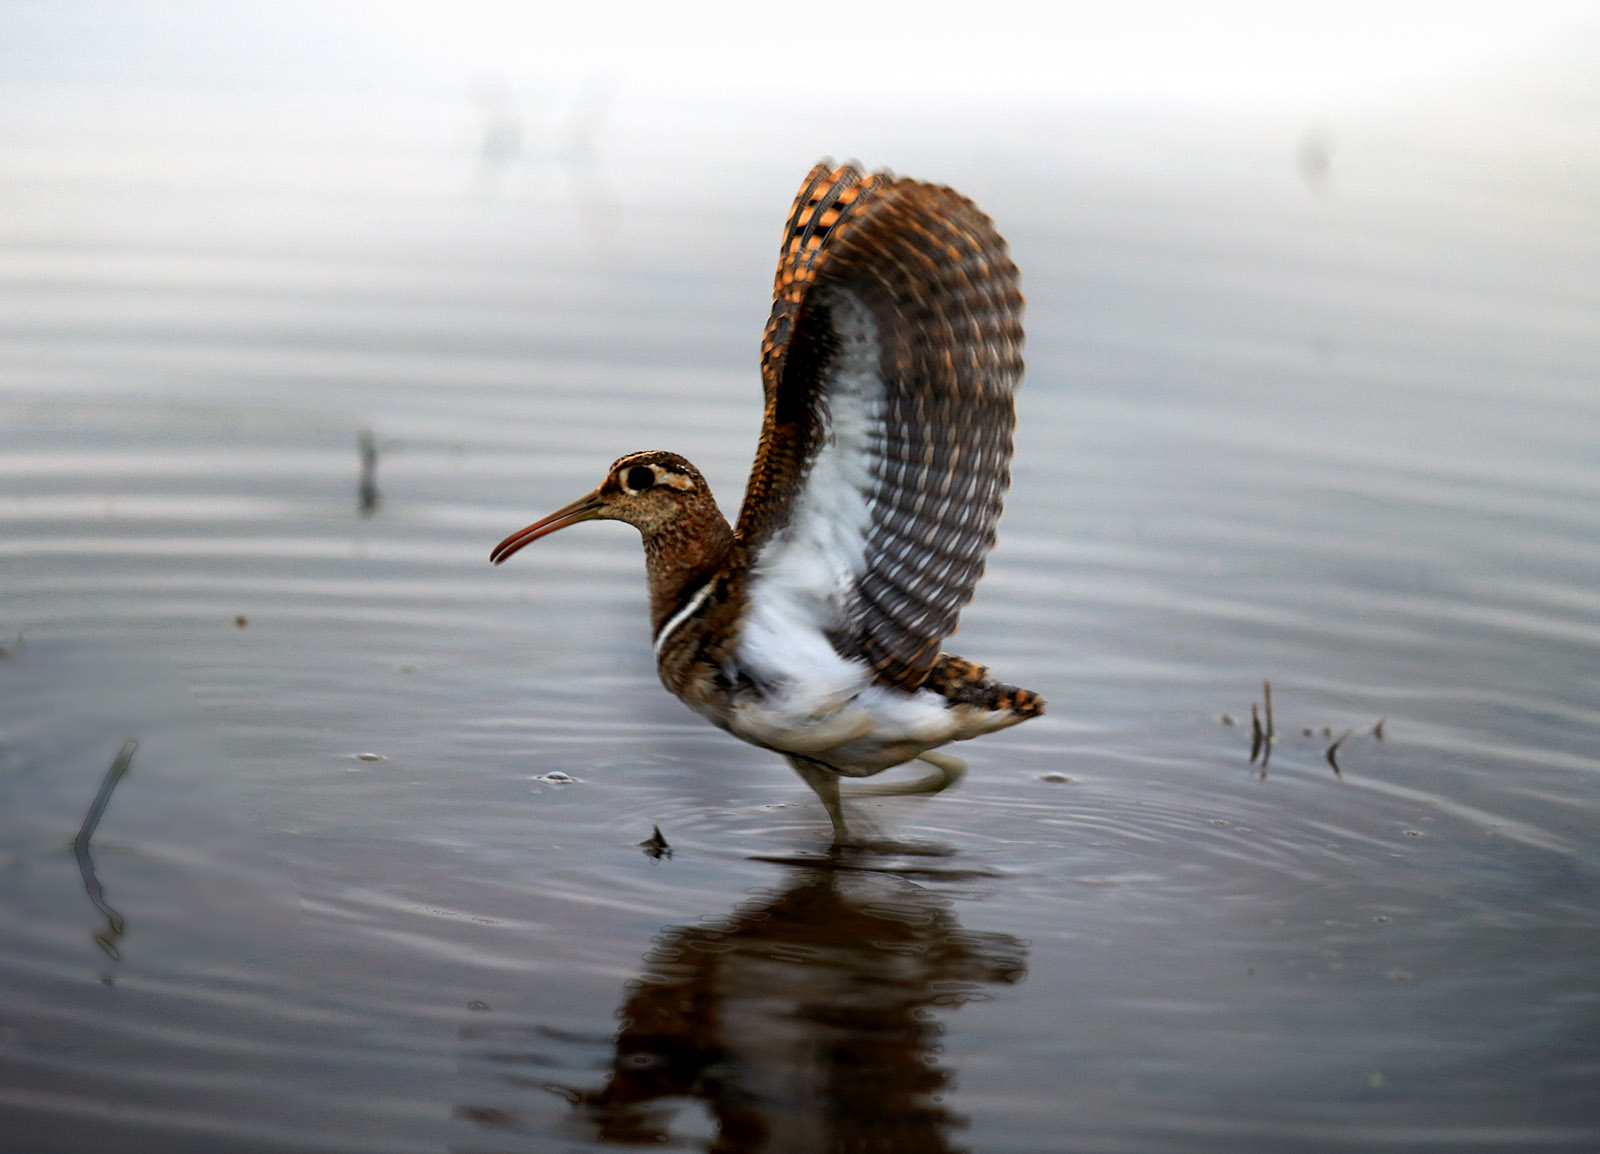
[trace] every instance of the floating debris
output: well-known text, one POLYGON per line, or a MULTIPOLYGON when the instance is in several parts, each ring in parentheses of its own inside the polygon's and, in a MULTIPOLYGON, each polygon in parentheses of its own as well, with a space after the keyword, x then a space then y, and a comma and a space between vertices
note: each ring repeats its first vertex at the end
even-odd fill
POLYGON ((1384 729, 1386 721, 1386 717, 1379 719, 1372 728, 1372 733, 1375 739, 1381 742, 1384 738, 1384 729))
POLYGON ((560 771, 554 771, 533 776, 531 780, 547 784, 562 785, 578 783, 579 779, 560 771))
POLYGON ((661 832, 658 825, 653 825, 651 837, 637 843, 652 860, 659 860, 664 857, 671 858, 673 851, 661 832))
POLYGON ((234 623, 238 629, 245 629, 249 623, 247 616, 240 612, 234 619, 234 623))
POLYGON ((359 752, 351 756, 358 760, 364 762, 383 762, 388 760, 386 756, 373 752, 368 751, 366 752, 359 752))
POLYGON ((1069 776, 1063 773, 1053 771, 1040 774, 1038 778, 1041 782, 1054 784, 1071 783, 1073 779, 1069 776))
POLYGON ((1220 717, 1221 723, 1226 726, 1234 726, 1236 723, 1234 718, 1229 713, 1223 713, 1220 717))

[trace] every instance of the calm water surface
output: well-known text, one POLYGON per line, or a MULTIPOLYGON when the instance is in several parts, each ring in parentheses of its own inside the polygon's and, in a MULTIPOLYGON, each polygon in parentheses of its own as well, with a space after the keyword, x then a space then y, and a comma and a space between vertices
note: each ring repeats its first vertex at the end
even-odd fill
POLYGON ((315 109, 142 109, 5 120, 0 278, 0 1146, 7 1150, 580 1151, 641 1142, 685 1150, 1592 1150, 1600 1144, 1600 227, 1583 196, 1472 183, 1470 165, 1409 169, 1393 157, 1311 189, 1293 171, 1293 140, 1167 172, 903 132, 801 133, 754 152, 716 138, 673 156, 640 125, 592 162, 477 156, 449 112, 419 105, 347 140, 315 109), (1051 700, 1048 717, 963 748, 972 771, 956 793, 855 806, 891 847, 829 861, 823 810, 781 761, 710 729, 663 692, 652 674, 637 536, 623 525, 581 526, 491 569, 490 544, 591 487, 622 451, 669 446, 697 461, 733 512, 760 419, 756 354, 779 230, 794 184, 819 154, 848 151, 973 194, 1011 239, 1029 297, 1029 368, 1002 541, 955 647, 1051 700), (72 844, 115 758, 132 753, 88 842, 72 844), (377 448, 377 510, 358 509, 359 435, 377 448), (1275 741, 1252 760, 1252 709, 1264 720, 1268 679, 1275 741))

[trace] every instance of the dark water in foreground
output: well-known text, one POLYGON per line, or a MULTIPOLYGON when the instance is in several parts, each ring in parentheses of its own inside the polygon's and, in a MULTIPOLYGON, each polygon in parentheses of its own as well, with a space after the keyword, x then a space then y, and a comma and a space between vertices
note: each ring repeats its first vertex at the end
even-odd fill
POLYGON ((491 569, 491 543, 590 487, 621 451, 670 446, 697 461, 732 510, 759 420, 755 354, 778 230, 794 184, 827 142, 717 168, 714 213, 701 174, 632 159, 497 171, 430 139, 349 155, 280 144, 174 153, 148 169, 70 137, 44 145, 12 127, 0 306, 0 1148, 22 1150, 587 1151, 633 1141, 675 1149, 1057 1151, 1594 1149, 1600 1142, 1600 332, 1595 230, 1537 226, 1556 207, 1359 184, 1316 196, 1285 167, 1181 184, 918 149, 865 159, 960 185, 1010 236, 1029 294, 1029 373, 1003 540, 955 648, 1051 699, 1048 717, 961 749, 972 770, 956 793, 856 806, 894 848, 827 860, 823 811, 780 761, 707 728, 661 691, 650 669, 639 548, 624 526, 582 526, 491 569), (83 853, 72 839, 127 740, 138 743, 83 853), (380 507, 358 510, 358 434, 375 437, 380 507), (1277 742, 1252 763, 1250 717, 1269 678, 1277 742))

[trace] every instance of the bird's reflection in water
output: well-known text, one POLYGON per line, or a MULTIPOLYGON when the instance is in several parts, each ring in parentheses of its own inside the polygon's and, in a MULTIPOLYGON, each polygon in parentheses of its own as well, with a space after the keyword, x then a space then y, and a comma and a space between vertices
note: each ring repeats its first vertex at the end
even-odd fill
POLYGON ((963 930, 948 899, 899 875, 814 868, 798 870, 782 891, 763 891, 718 922, 666 930, 646 957, 643 975, 630 984, 607 1080, 600 1089, 567 1091, 591 1135, 624 1144, 700 1144, 674 1127, 696 1131, 712 1151, 945 1151, 963 1120, 943 1100, 954 1075, 938 1061, 943 1027, 937 1012, 985 997, 984 987, 1019 982, 1025 974, 1025 944, 1008 934, 963 930), (694 1101, 704 1109, 681 1119, 677 1115, 694 1101), (706 1114, 716 1134, 706 1138, 706 1114))

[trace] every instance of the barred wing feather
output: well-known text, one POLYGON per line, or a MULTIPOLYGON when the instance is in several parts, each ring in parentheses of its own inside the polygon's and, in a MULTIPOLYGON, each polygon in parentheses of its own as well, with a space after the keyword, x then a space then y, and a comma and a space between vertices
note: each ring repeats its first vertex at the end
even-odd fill
POLYGON ((803 184, 787 224, 762 353, 766 406, 760 445, 736 531, 751 568, 750 609, 799 630, 806 624, 839 655, 868 661, 879 681, 913 690, 924 682, 981 575, 1009 481, 1015 393, 1022 375, 1022 302, 1016 269, 992 223, 971 201, 946 188, 821 164, 803 184))

